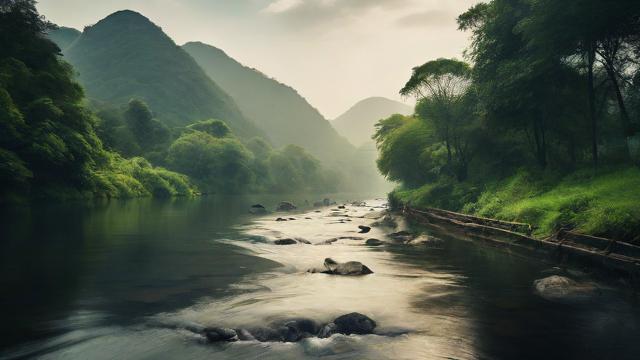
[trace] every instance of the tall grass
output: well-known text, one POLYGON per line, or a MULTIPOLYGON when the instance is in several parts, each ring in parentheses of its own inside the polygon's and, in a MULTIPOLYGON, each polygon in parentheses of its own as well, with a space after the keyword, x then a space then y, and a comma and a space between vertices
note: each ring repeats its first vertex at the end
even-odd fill
POLYGON ((640 243, 640 168, 632 168, 601 170, 595 175, 592 170, 584 170, 562 177, 552 174, 542 175, 521 171, 502 181, 490 183, 480 190, 467 185, 455 185, 429 184, 417 189, 398 189, 392 195, 394 200, 420 207, 441 207, 486 217, 529 223, 537 227, 533 235, 541 237, 549 236, 561 228, 568 228, 582 233, 610 237, 640 243))

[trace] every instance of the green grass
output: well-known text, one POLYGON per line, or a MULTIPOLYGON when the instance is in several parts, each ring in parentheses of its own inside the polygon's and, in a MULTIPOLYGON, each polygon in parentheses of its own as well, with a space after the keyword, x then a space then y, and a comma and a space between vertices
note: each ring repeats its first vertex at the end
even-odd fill
POLYGON ((160 167, 153 167, 146 159, 139 157, 125 159, 115 154, 110 154, 109 165, 100 171, 95 172, 93 177, 94 187, 93 195, 97 197, 118 198, 130 198, 151 196, 158 197, 187 196, 194 195, 197 191, 186 175, 173 172, 160 167))
POLYGON ((564 177, 553 175, 537 175, 522 171, 505 180, 486 185, 482 191, 478 191, 468 185, 455 185, 429 184, 417 189, 398 189, 390 196, 393 200, 419 207, 440 207, 486 217, 529 223, 537 227, 534 236, 545 237, 564 227, 569 228, 582 233, 610 237, 640 243, 640 169, 634 168, 603 170, 594 175, 592 170, 579 171, 564 177))

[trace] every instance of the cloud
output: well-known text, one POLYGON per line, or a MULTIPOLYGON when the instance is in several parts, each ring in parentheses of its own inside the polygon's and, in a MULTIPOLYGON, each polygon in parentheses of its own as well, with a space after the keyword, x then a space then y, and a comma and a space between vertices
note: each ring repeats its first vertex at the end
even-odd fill
POLYGON ((456 14, 452 12, 441 10, 429 10, 423 12, 410 14, 402 17, 396 20, 396 24, 401 27, 413 28, 418 27, 439 27, 448 26, 452 24, 455 24, 456 14))
POLYGON ((298 28, 311 27, 318 25, 330 24, 340 20, 363 16, 372 10, 377 9, 386 10, 384 11, 398 9, 410 4, 414 3, 414 0, 274 0, 261 12, 275 17, 284 24, 294 26, 298 28))
POLYGON ((263 12, 268 13, 274 13, 276 14, 285 12, 303 4, 303 0, 276 0, 268 5, 267 7, 263 9, 263 12))

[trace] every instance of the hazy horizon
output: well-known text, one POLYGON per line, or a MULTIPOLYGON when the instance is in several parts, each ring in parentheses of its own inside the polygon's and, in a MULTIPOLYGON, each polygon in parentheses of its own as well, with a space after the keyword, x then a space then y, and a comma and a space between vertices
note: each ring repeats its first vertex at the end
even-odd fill
POLYGON ((468 42, 468 35, 457 30, 456 16, 478 1, 474 0, 287 0, 242 0, 233 2, 194 0, 116 0, 105 4, 76 0, 40 0, 38 6, 41 13, 54 23, 79 29, 92 24, 116 11, 127 9, 140 12, 159 26, 180 45, 190 41, 200 41, 220 48, 235 59, 293 87, 328 119, 334 119, 359 101, 369 97, 380 96, 411 104, 411 99, 402 99, 397 92, 410 76, 411 68, 432 59, 443 57, 462 58, 462 53, 468 42), (416 47, 416 42, 426 45, 416 47))

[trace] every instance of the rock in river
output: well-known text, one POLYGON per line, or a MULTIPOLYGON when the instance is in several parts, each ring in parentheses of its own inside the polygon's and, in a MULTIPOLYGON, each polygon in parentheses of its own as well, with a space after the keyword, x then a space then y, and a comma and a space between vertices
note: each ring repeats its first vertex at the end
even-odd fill
POLYGON ((372 238, 368 239, 367 239, 365 243, 368 246, 379 246, 384 244, 385 243, 380 240, 372 238))
POLYGON ((359 225, 358 228, 360 229, 359 233, 366 233, 370 232, 371 228, 372 227, 361 225, 359 225))
POLYGON ((297 241, 293 239, 288 238, 286 239, 278 239, 274 241, 274 244, 277 245, 293 245, 298 243, 297 241))
POLYGON ((343 334, 347 335, 356 334, 371 334, 374 330, 377 325, 375 321, 364 315, 359 313, 354 312, 349 314, 343 315, 335 319, 333 322, 337 327, 337 332, 343 334))
POLYGON ((366 266, 359 262, 355 261, 351 261, 343 263, 339 263, 334 260, 330 258, 324 260, 324 265, 327 270, 323 272, 325 273, 335 275, 344 275, 349 276, 366 275, 371 274, 374 272, 366 266))
POLYGON ((276 211, 292 211, 297 209, 297 207, 293 204, 289 202, 282 202, 277 206, 276 211))
POLYGON ((205 328, 203 331, 208 341, 213 342, 233 342, 238 341, 238 336, 235 330, 226 328, 211 327, 213 328, 205 328))
POLYGON ((535 293, 544 298, 551 301, 570 302, 575 302, 589 300, 595 293, 596 288, 593 284, 587 283, 582 283, 563 276, 555 275, 540 279, 534 281, 534 289, 535 293))
POLYGON ((309 337, 328 338, 335 334, 340 334, 349 335, 353 334, 364 335, 373 333, 377 325, 375 321, 368 317, 359 313, 354 312, 337 317, 332 322, 323 325, 311 319, 303 318, 295 318, 264 326, 249 328, 232 329, 215 327, 205 328, 202 332, 207 338, 211 342, 257 341, 262 342, 297 342, 309 337))
POLYGON ((267 212, 266 208, 263 205, 259 204, 254 204, 256 205, 252 205, 249 210, 249 213, 256 215, 266 214, 267 212))

